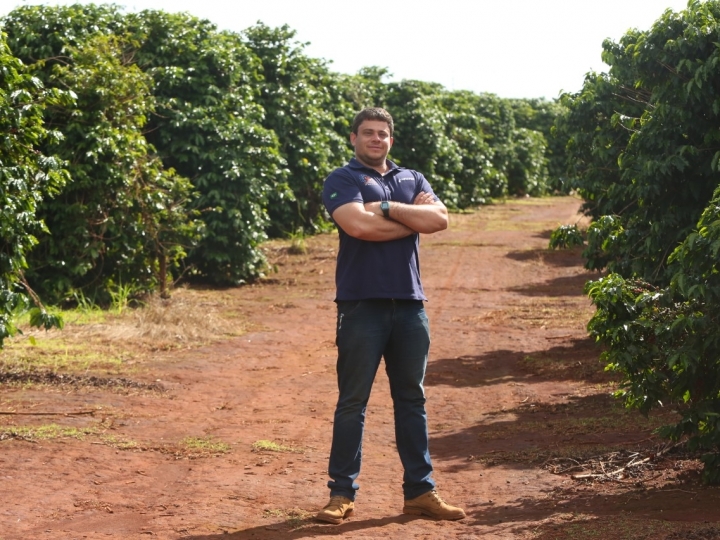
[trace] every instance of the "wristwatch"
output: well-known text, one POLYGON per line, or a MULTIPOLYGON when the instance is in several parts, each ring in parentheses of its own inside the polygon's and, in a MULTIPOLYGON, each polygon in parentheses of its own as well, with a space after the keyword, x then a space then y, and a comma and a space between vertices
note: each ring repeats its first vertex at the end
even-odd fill
POLYGON ((390 206, 389 201, 381 201, 380 204, 380 208, 383 213, 384 218, 390 218, 389 214, 390 206))

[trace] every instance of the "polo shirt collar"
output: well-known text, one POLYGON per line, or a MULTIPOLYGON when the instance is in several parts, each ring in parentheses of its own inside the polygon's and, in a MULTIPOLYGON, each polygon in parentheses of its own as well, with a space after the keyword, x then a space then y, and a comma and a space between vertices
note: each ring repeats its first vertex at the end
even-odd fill
MULTIPOLYGON (((377 171, 364 165, 360 162, 354 157, 349 160, 348 167, 355 169, 360 169, 371 170, 377 173, 377 171)), ((398 165, 392 161, 386 158, 386 162, 388 166, 388 170, 385 174, 389 173, 396 169, 400 169, 398 165)))

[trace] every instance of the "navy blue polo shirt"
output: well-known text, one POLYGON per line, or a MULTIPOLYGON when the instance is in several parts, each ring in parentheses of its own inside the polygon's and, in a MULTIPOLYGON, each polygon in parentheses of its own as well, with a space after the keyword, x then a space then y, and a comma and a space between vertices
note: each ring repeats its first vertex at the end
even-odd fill
MULTIPOLYGON (((336 271, 337 301, 382 298, 417 300, 426 300, 421 283, 419 261, 419 233, 398 240, 376 242, 357 239, 349 235, 338 226, 340 241, 336 271)), ((351 202, 367 203, 385 200, 411 204, 421 191, 435 195, 422 173, 399 166, 388 160, 390 170, 384 175, 352 158, 347 165, 332 172, 324 182, 323 201, 331 216, 338 207, 351 202)))

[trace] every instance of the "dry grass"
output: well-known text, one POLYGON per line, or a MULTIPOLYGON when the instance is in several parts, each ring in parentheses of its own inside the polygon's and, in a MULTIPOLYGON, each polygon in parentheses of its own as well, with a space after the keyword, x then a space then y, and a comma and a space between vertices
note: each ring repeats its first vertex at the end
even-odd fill
POLYGON ((119 321, 111 327, 86 328, 86 332, 91 335, 100 336, 113 340, 132 340, 152 346, 163 344, 169 348, 182 344, 212 341, 225 337, 241 335, 245 330, 243 325, 229 319, 221 313, 222 304, 205 301, 203 297, 187 289, 181 289, 171 298, 166 300, 154 296, 140 309, 132 310, 127 319, 119 321))
POLYGON ((267 519, 284 522, 291 529, 297 529, 307 525, 311 525, 314 524, 314 518, 315 514, 299 508, 294 508, 290 509, 267 509, 263 511, 263 517, 267 519))
POLYGON ((67 311, 62 314, 66 322, 63 330, 42 331, 20 323, 22 333, 8 340, 2 352, 2 363, 6 369, 17 370, 45 369, 55 371, 86 372, 103 370, 108 373, 117 373, 159 352, 193 348, 245 333, 248 325, 217 292, 180 288, 168 299, 153 297, 147 299, 142 306, 117 313, 92 309, 67 311))

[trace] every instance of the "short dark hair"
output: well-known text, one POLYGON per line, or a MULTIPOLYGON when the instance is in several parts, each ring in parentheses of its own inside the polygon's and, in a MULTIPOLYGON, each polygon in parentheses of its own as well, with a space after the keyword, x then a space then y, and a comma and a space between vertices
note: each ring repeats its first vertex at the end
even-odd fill
POLYGON ((360 124, 367 120, 373 120, 386 122, 388 124, 391 138, 393 136, 394 126, 392 117, 389 112, 382 108, 378 107, 374 107, 372 108, 366 108, 359 112, 355 117, 352 126, 352 133, 357 135, 360 124))

